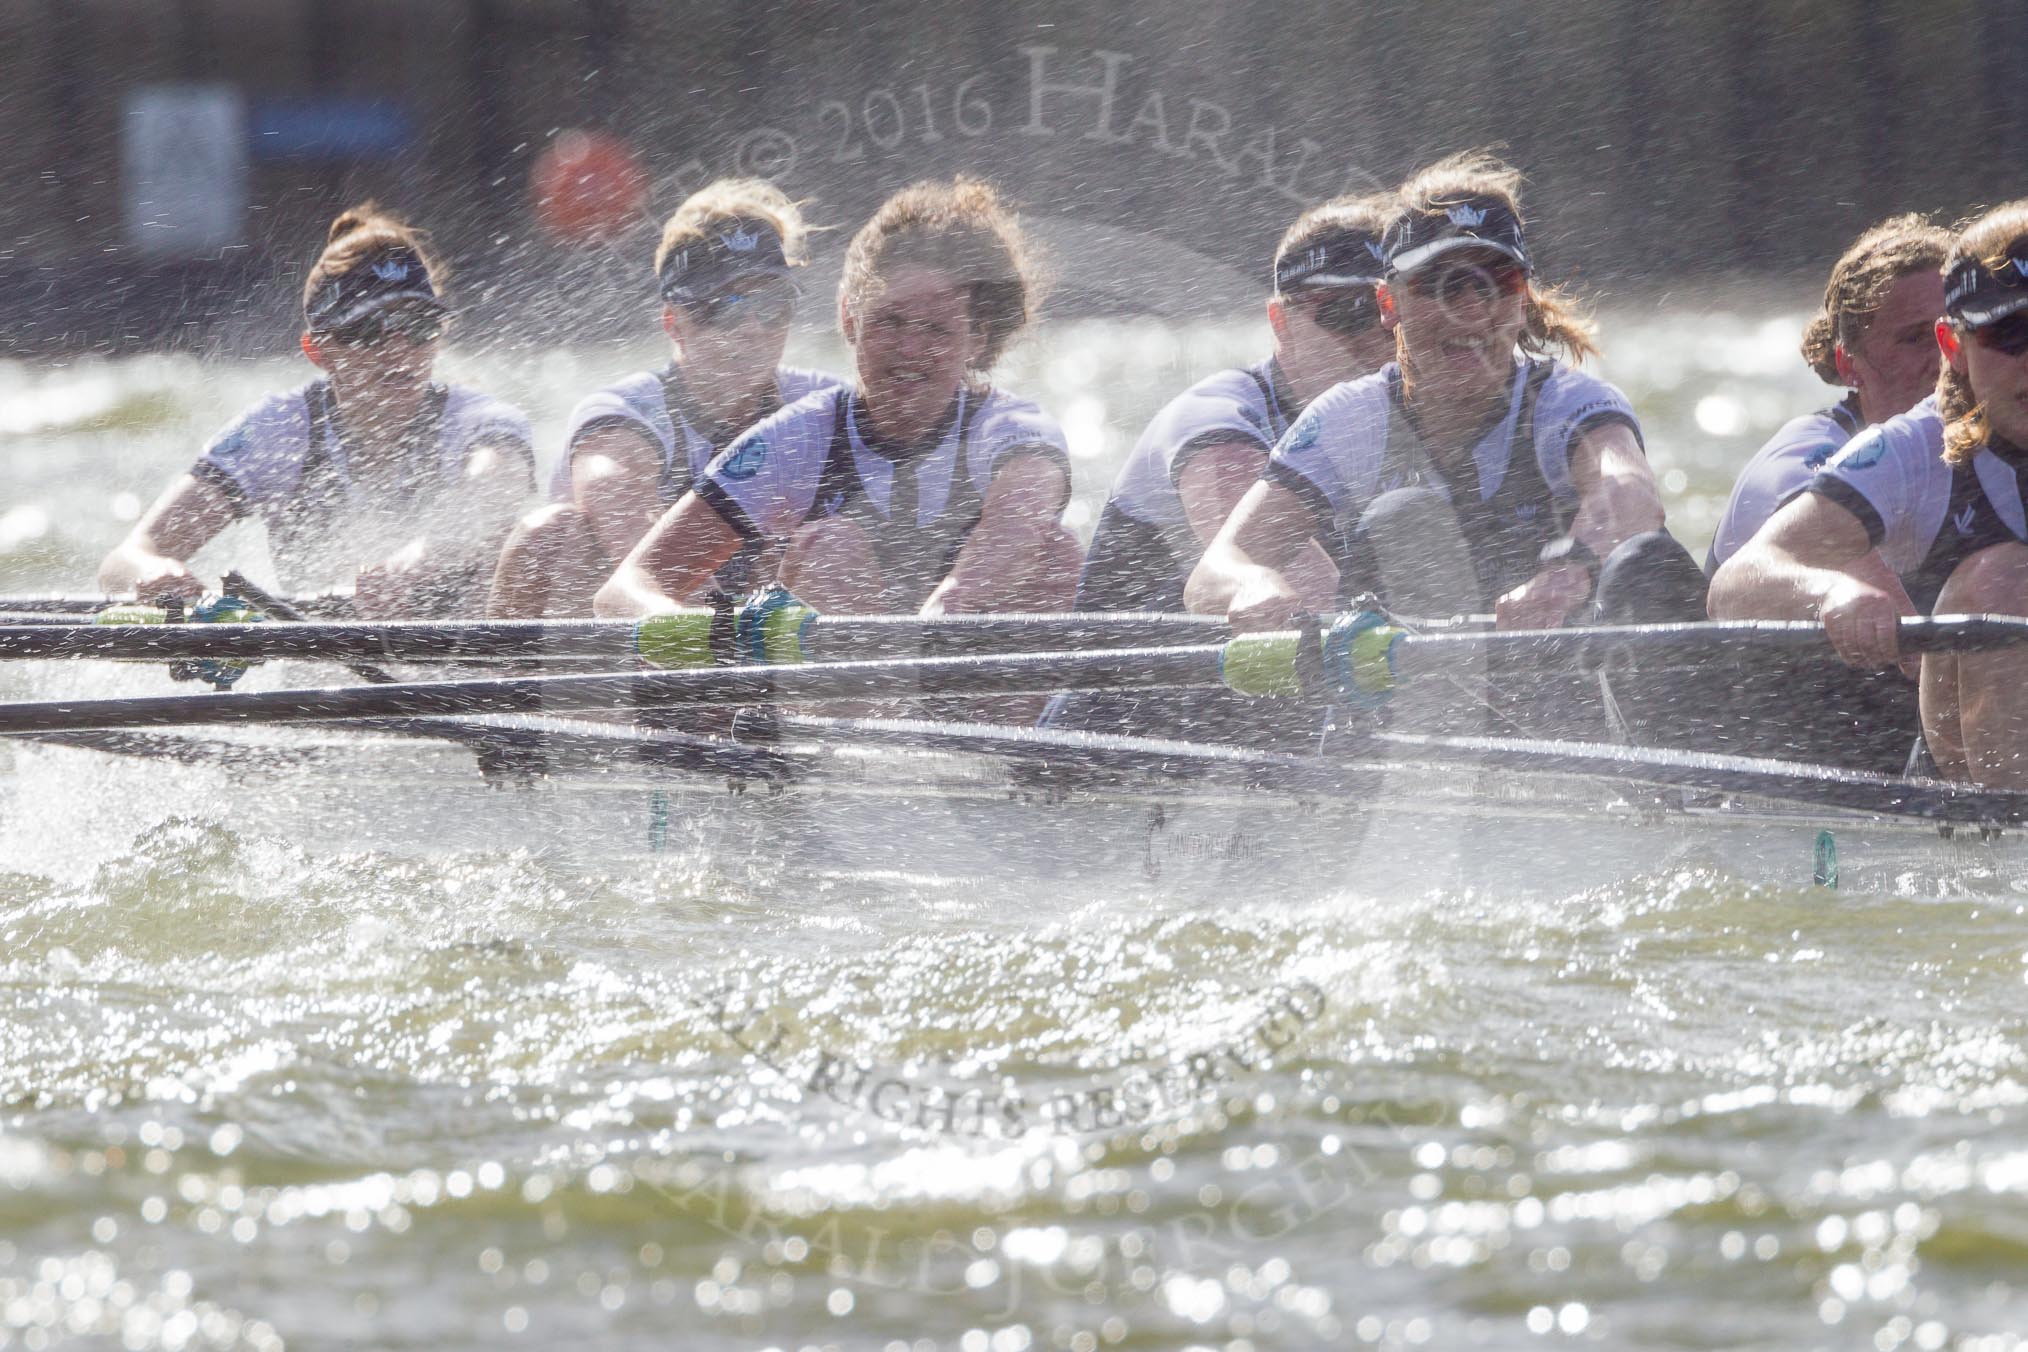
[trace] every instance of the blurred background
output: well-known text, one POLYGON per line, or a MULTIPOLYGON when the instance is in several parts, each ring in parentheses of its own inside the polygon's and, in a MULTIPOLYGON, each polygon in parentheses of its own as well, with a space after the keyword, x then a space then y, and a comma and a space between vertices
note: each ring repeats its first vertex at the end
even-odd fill
POLYGON ((2028 37, 2015 6, 1946 0, 1562 0, 939 5, 889 0, 710 5, 651 0, 8 0, 0 6, 0 182, 0 486, 30 518, 0 517, 0 558, 21 542, 71 532, 53 567, 94 553, 245 399, 310 373, 293 354, 300 282, 337 210, 369 196, 429 227, 452 264, 461 316, 449 367, 530 407, 547 456, 576 397, 660 356, 649 264, 657 222, 691 190, 719 174, 761 173, 801 199, 820 230, 794 357, 840 367, 828 300, 846 239, 882 197, 909 180, 964 170, 994 179, 1025 209, 1056 273, 1046 325, 1013 354, 1003 378, 1064 420, 1080 453, 1076 524, 1087 525, 1116 463, 1153 410, 1201 373, 1266 350, 1259 308, 1275 239, 1305 204, 1390 185, 1419 163, 1460 148, 1496 144, 1530 175, 1527 204, 1544 273, 1594 299, 1604 325, 1605 372, 1636 397, 1680 534, 1700 545, 1737 465, 1780 421, 1835 398, 1802 369, 1793 344, 1832 260, 1862 227, 1896 210, 1950 217, 2021 192, 2004 137, 2028 109, 2028 37), (88 501, 67 498, 54 466, 90 480, 88 501))
MULTIPOLYGON (((0 145, 0 341, 15 351, 192 343, 250 310, 287 322, 292 286, 336 209, 366 195, 400 207, 436 231, 484 307, 517 310, 516 280, 608 247, 637 265, 657 217, 709 176, 744 169, 777 178, 844 237, 883 195, 913 178, 965 169, 993 178, 1029 207, 1160 237, 1259 276, 1275 236, 1302 202, 1394 181, 1419 162, 1462 147, 1501 142, 1528 174, 1549 265, 1595 285, 1674 288, 1719 274, 1818 271, 1864 223, 1911 206, 1947 213, 2014 191, 1999 133, 2028 112, 2028 37, 2017 6, 1938 0, 1722 0, 1663 6, 1647 0, 1436 0, 928 6, 915 0, 714 4, 627 0, 10 0, 0 8, 0 104, 10 133, 0 145), (558 149, 586 177, 580 191, 556 179, 558 149)), ((521 319, 533 325, 593 326, 612 317, 582 304, 521 319)), ((1178 276, 1165 304, 1219 303, 1178 276)), ((1058 295, 1060 305, 1105 309, 1084 295, 1058 295)))

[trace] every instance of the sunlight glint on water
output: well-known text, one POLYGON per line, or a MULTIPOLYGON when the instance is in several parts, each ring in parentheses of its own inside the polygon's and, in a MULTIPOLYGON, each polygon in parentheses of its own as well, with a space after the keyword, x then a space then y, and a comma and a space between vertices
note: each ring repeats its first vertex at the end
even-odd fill
MULTIPOLYGON (((2020 1346, 2028 1069, 2020 1012, 2028 952, 2021 879, 1990 877, 1947 897, 1739 887, 1690 868, 1564 897, 1384 890, 1351 878, 1325 897, 1049 896, 1017 876, 953 880, 909 869, 741 871, 697 837, 650 858, 598 858, 596 810, 506 791, 455 828, 404 816, 457 761, 417 754, 335 787, 325 827, 284 835, 221 805, 216 768, 116 765, 73 751, 15 748, 0 805, 0 1346, 563 1346, 597 1335, 638 1346, 1055 1348, 1555 1345, 2003 1348, 2020 1346), (1297 1035, 1272 1057, 1259 1039, 1280 1000, 1297 1035)), ((97 556, 217 425, 263 390, 303 378, 298 364, 218 368, 170 357, 0 370, 0 554, 7 590, 84 590, 97 556)), ((1792 355, 1799 320, 1623 307, 1605 314, 1606 371, 1635 397, 1679 533, 1701 551, 1735 466, 1782 419, 1830 400, 1792 355)), ((1075 422, 1084 521, 1146 416, 1197 374, 1257 354, 1264 330, 1080 322, 1045 331, 1012 359, 1005 380, 1075 422)), ((523 395, 551 455, 572 398, 655 354, 453 355, 458 376, 523 395)), ((0 670, 5 696, 164 690, 154 669, 0 670)), ((243 770, 241 793, 292 795, 314 772, 243 770)), ((294 667, 252 678, 272 685, 332 677, 294 667)), ((206 562, 239 562, 258 541, 236 540, 206 562)), ((800 356, 835 360, 834 344, 809 337, 800 356)))

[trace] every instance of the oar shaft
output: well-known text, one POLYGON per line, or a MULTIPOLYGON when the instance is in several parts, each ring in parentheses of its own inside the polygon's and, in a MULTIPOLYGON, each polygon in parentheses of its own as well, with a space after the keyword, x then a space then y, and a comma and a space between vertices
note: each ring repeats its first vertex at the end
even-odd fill
MULTIPOLYGON (((525 621, 365 622, 282 624, 69 624, 36 620, 0 627, 0 658, 109 658, 161 660, 292 658, 349 661, 460 661, 534 659, 627 661, 638 653, 635 621, 586 619, 525 621)), ((828 661, 1019 652, 1118 649, 1215 642, 1227 636, 1227 625, 1218 617, 1141 614, 949 616, 926 620, 911 616, 817 616, 803 645, 809 659, 828 661)))
MULTIPOLYGON (((1396 649, 1397 675, 1404 680, 1434 670, 1450 670, 1471 657, 1510 654, 1534 669, 1585 672, 1621 670, 1654 672, 1689 669, 1761 655, 1834 657, 1822 624, 1809 621, 1744 620, 1665 624, 1579 627, 1544 631, 1459 631, 1405 635, 1396 649)), ((1981 651, 2028 643, 2028 622, 2018 617, 1980 616, 1906 617, 1899 622, 1899 640, 1903 652, 1981 651)))
POLYGON ((712 705, 821 703, 827 700, 905 698, 942 694, 1050 693, 1061 689, 1136 689, 1215 686, 1220 683, 1221 645, 1080 653, 1048 653, 819 664, 795 667, 725 667, 663 672, 414 683, 244 693, 0 704, 0 732, 250 723, 257 724, 485 713, 563 712, 712 705))

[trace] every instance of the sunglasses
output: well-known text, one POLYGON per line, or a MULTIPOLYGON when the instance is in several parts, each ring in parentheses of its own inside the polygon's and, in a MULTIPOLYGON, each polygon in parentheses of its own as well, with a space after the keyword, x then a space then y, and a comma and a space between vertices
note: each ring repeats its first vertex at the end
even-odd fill
POLYGON ((376 312, 344 327, 322 335, 322 341, 348 347, 372 346, 394 336, 418 344, 435 341, 444 329, 444 316, 433 311, 412 309, 376 312))
POLYGON ((1970 330, 1971 336, 1981 347, 2007 357, 2018 357, 2028 352, 2028 312, 2022 312, 1986 326, 1970 330))
POLYGON ((1489 303, 1503 296, 1519 293, 1527 285, 1528 271, 1519 264, 1507 259, 1494 262, 1469 262, 1431 267, 1407 276, 1402 281, 1417 294, 1448 306, 1470 301, 1489 303))
POLYGON ((1301 293, 1301 308, 1318 326, 1338 337, 1351 338, 1369 330, 1378 323, 1379 313, 1376 296, 1370 287, 1314 288, 1301 293))
POLYGON ((718 293, 686 306, 687 312, 705 327, 725 327, 754 322, 770 327, 786 325, 792 320, 797 308, 797 298, 794 292, 778 286, 750 290, 732 290, 718 293))

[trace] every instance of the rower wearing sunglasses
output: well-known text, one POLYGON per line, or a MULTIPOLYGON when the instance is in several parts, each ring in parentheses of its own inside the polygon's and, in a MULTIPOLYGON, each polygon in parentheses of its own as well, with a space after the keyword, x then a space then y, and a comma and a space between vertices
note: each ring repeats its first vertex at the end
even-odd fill
MULTIPOLYGON (((1274 445, 1308 401, 1334 384, 1375 371, 1394 356, 1394 338, 1381 323, 1375 289, 1385 270, 1384 234, 1395 210, 1392 195, 1332 200, 1303 212, 1284 235, 1275 254, 1266 314, 1274 339, 1273 355, 1253 365, 1214 372, 1166 404, 1143 432, 1114 482, 1084 562, 1074 607, 1079 611, 1182 611, 1188 574, 1248 487, 1260 477, 1274 445)), ((1050 726, 1147 735, 1215 736, 1235 712, 1259 713, 1258 704, 1215 692, 1149 694, 1091 692, 1057 697, 1046 720, 1050 726)), ((1307 604, 1322 610, 1335 596, 1339 569, 1323 547, 1312 541, 1295 567, 1293 582, 1307 604)))
MULTIPOLYGON (((755 179, 728 179, 711 183, 684 201, 664 226, 654 260, 671 360, 659 369, 633 374, 582 399, 569 417, 563 458, 551 479, 550 503, 522 518, 500 555, 487 612, 496 619, 588 614, 592 595, 653 522, 699 480, 713 457, 746 428, 810 393, 842 384, 835 376, 781 365, 799 295, 792 272, 804 263, 805 224, 795 204, 774 185, 755 179)), ((729 574, 720 580, 736 590, 746 579, 729 574)))
POLYGON ((2028 463, 2028 199, 1990 210, 1961 231, 1944 265, 1944 315, 1934 330, 1943 359, 1935 395, 1854 438, 1713 579, 1713 604, 1776 618, 1820 619, 1836 652, 1855 668, 1920 670, 1923 737, 1942 772, 2009 789, 2028 789, 2028 691, 2015 649, 1915 656, 1901 652, 1895 621, 1927 604, 1936 613, 2028 614, 2028 520, 2020 477, 2028 463), (1894 589, 1859 566, 1874 553, 1907 585, 1894 589))
POLYGON ((324 374, 301 387, 265 398, 213 438, 191 470, 174 481, 100 567, 99 582, 108 594, 135 593, 144 599, 196 598, 205 588, 187 567, 190 557, 236 520, 256 516, 264 522, 277 573, 291 591, 353 585, 355 611, 370 618, 476 615, 492 560, 534 480, 528 423, 521 411, 473 389, 438 383, 430 375, 449 310, 440 293, 441 272, 417 231, 368 203, 339 215, 304 285, 301 350, 324 374))
POLYGON ((1280 440, 1261 480, 1251 487, 1190 578, 1187 594, 1192 610, 1225 614, 1237 629, 1280 628, 1312 603, 1291 577, 1310 542, 1349 527, 1349 586, 1376 592, 1398 614, 1436 617, 1491 610, 1501 628, 1545 628, 1581 621, 1690 618, 1702 614, 1702 570, 1662 528, 1664 514, 1633 410, 1619 389, 1550 355, 1579 360, 1594 354, 1590 328, 1564 294, 1536 283, 1518 203, 1519 173, 1484 154, 1464 154, 1436 163, 1405 182, 1387 239, 1388 269, 1376 295, 1396 339, 1397 362, 1321 394, 1280 440))

